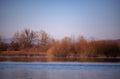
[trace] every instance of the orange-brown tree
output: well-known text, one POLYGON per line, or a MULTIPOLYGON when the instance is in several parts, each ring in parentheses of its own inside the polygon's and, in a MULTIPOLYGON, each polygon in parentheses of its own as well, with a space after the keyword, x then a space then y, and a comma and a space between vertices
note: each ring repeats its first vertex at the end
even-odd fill
POLYGON ((35 32, 29 29, 26 29, 20 32, 17 32, 14 34, 12 42, 15 44, 21 45, 19 46, 24 49, 24 48, 28 48, 32 46, 32 42, 36 37, 35 32))

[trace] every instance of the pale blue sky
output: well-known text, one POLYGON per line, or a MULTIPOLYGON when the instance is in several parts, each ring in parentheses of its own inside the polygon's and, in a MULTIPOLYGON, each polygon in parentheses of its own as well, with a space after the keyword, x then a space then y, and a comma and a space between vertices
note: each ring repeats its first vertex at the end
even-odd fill
POLYGON ((7 38, 12 37, 13 34, 18 30, 22 30, 26 28, 29 28, 33 30, 40 30, 40 29, 44 30, 48 33, 55 38, 61 38, 65 36, 75 36, 82 35, 88 38, 95 37, 93 38, 102 39, 120 39, 120 0, 0 0, 0 35, 1 35, 7 38))

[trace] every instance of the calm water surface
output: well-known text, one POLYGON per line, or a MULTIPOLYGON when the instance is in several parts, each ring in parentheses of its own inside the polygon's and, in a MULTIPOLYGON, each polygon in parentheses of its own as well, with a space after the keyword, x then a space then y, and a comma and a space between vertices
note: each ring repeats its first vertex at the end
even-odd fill
POLYGON ((85 62, 87 63, 71 62, 0 62, 0 79, 120 79, 120 63, 89 63, 85 62))

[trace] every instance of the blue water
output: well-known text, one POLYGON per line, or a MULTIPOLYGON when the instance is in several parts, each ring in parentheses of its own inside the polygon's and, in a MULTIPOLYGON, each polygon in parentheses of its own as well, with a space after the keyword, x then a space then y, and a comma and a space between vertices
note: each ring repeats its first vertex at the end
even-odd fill
POLYGON ((75 63, 71 62, 70 63, 68 62, 0 62, 0 79, 120 79, 120 63, 81 63, 73 62, 75 63))

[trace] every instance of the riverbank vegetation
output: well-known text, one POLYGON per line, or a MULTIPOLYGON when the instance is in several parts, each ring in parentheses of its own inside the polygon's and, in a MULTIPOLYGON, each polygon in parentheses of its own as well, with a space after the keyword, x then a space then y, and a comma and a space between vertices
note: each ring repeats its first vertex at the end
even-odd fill
POLYGON ((48 50, 48 55, 53 56, 60 56, 64 57, 71 56, 86 57, 84 56, 91 57, 115 57, 120 56, 120 48, 118 43, 109 41, 102 40, 100 41, 94 41, 96 40, 88 41, 83 38, 83 37, 79 37, 81 38, 77 39, 77 41, 73 41, 72 43, 71 38, 65 38, 60 42, 56 44, 50 48, 48 50))
POLYGON ((120 57, 120 43, 114 41, 104 40, 87 40, 82 36, 76 37, 78 38, 69 37, 65 37, 61 40, 56 40, 52 37, 46 32, 42 30, 38 31, 34 31, 29 29, 26 29, 22 31, 18 31, 14 34, 10 43, 5 43, 3 38, 1 36, 0 39, 0 56, 48 56, 65 57, 120 57))

